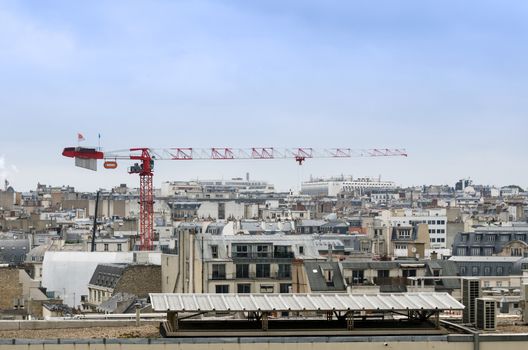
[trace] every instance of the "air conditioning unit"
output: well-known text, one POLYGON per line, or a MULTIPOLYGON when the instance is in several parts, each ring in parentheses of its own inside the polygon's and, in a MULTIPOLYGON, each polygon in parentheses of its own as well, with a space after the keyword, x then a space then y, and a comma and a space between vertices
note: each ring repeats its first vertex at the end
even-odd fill
POLYGON ((463 311, 463 323, 470 324, 475 324, 475 306, 476 308, 475 300, 481 296, 480 283, 479 279, 475 278, 464 278, 462 281, 462 303, 465 307, 463 311))
POLYGON ((483 330, 496 330, 496 300, 489 298, 476 298, 476 311, 475 315, 476 319, 476 328, 483 330))

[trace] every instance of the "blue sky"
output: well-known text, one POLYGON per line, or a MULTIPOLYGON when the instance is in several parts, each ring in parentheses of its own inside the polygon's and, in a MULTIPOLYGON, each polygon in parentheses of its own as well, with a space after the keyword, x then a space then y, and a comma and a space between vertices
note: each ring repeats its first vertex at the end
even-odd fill
POLYGON ((88 1, 0 1, 0 116, 3 131, 0 140, 0 177, 7 177, 17 190, 30 190, 38 182, 55 185, 70 184, 84 191, 126 183, 135 187, 139 180, 126 174, 124 162, 117 170, 102 170, 96 173, 73 167, 73 161, 59 155, 63 147, 76 144, 76 132, 84 133, 87 145, 96 145, 98 132, 102 134, 102 145, 108 150, 140 146, 157 147, 265 146, 288 147, 406 147, 409 158, 330 160, 312 160, 301 168, 287 161, 185 162, 157 162, 155 182, 194 178, 230 178, 250 172, 251 177, 271 181, 281 189, 295 188, 302 177, 346 174, 379 176, 404 185, 453 184, 460 177, 471 177, 476 183, 527 186, 528 58, 528 1, 391 1, 88 1))

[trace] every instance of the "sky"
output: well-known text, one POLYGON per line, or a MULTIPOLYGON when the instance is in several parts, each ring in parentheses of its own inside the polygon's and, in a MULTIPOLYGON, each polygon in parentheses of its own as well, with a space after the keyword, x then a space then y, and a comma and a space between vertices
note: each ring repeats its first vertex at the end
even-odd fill
POLYGON ((85 192, 125 183, 137 188, 139 179, 126 173, 127 162, 120 162, 118 169, 93 172, 75 167, 72 159, 61 157, 62 148, 77 145, 77 132, 86 136, 82 146, 97 146, 99 133, 104 150, 146 147, 295 147, 406 148, 408 158, 360 158, 333 160, 311 159, 301 167, 291 160, 255 161, 158 161, 155 168, 155 186, 173 180, 245 177, 270 181, 280 190, 297 189, 300 181, 311 177, 339 175, 378 176, 402 185, 453 184, 460 178, 471 178, 478 184, 528 186, 526 157, 528 120, 528 1, 417 0, 315 1, 310 0, 222 1, 133 0, 119 1, 0 1, 0 176, 21 192, 36 188, 37 183, 74 186, 85 192))

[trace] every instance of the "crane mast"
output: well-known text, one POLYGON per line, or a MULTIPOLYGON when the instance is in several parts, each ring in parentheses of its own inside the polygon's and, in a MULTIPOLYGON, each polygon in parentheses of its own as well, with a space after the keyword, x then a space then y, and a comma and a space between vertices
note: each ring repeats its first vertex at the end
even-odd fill
POLYGON ((228 148, 224 147, 204 148, 133 148, 107 152, 103 152, 99 149, 80 147, 66 147, 61 154, 66 157, 74 158, 77 166, 97 171, 97 160, 104 160, 103 166, 107 169, 117 169, 117 160, 127 160, 138 161, 128 168, 128 174, 138 174, 140 178, 139 202, 140 208, 139 219, 140 249, 148 251, 153 249, 154 229, 153 223, 154 215, 153 173, 155 160, 199 160, 274 159, 293 159, 301 166, 306 159, 317 158, 341 158, 364 157, 393 157, 400 156, 407 157, 406 149, 387 148, 365 149, 339 148, 329 148, 321 149, 301 147, 291 148, 258 147, 246 148, 228 148))

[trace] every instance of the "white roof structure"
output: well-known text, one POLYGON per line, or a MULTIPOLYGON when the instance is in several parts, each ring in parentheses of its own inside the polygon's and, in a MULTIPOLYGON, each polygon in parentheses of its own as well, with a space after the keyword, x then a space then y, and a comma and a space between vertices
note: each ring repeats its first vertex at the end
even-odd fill
POLYGON ((233 312, 313 311, 395 311, 418 310, 463 310, 464 306, 447 293, 409 293, 387 294, 188 294, 166 293, 151 293, 150 297, 153 309, 157 311, 190 312, 212 312, 216 311, 233 312))

